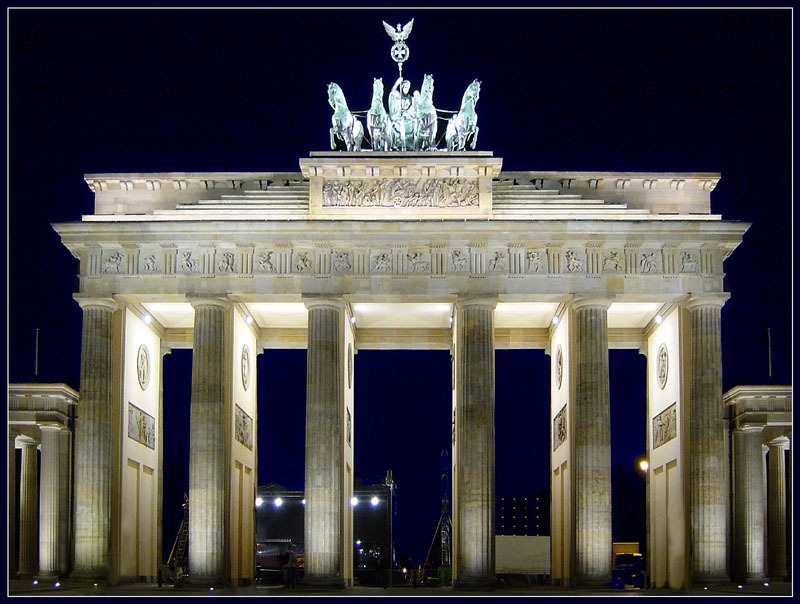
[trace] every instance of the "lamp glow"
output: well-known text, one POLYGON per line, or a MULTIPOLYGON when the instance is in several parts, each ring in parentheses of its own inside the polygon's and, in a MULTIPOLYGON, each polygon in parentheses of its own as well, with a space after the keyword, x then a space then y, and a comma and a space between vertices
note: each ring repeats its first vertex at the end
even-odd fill
POLYGON ((275 499, 274 502, 275 507, 280 507, 283 503, 282 499, 279 497, 275 499))
POLYGON ((255 503, 256 507, 260 507, 263 503, 263 499, 261 497, 257 497, 255 500, 255 503))
POLYGON ((351 500, 351 506, 356 507, 359 502, 358 498, 356 497, 352 497, 351 500))
POLYGON ((351 325, 355 325, 356 321, 356 320, 355 316, 351 316, 350 319, 350 321, 351 325))
POLYGON ((661 314, 660 314, 655 317, 656 324, 660 324, 663 322, 664 318, 661 314))
POLYGON ((373 496, 371 500, 371 505, 374 507, 378 505, 379 501, 378 497, 377 496, 373 496))
POLYGON ((306 502, 305 498, 301 500, 301 504, 304 505, 306 504, 306 502))
POLYGON ((142 318, 145 324, 150 324, 152 320, 152 317, 148 314, 144 314, 142 318))
POLYGON ((555 327, 556 324, 557 326, 559 322, 559 318, 558 316, 554 316, 552 319, 552 323, 555 327))
POLYGON ((639 463, 639 467, 641 471, 646 473, 649 469, 649 465, 648 461, 643 459, 639 463))

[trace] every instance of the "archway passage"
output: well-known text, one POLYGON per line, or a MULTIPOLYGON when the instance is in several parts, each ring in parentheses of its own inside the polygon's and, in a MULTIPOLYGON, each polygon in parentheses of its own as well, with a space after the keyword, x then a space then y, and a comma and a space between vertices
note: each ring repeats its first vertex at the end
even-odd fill
POLYGON ((359 480, 365 485, 382 483, 390 469, 396 486, 396 504, 394 510, 395 561, 399 568, 417 567, 423 564, 442 509, 443 489, 449 489, 449 477, 443 481, 441 473, 441 451, 450 456, 451 418, 452 401, 449 352, 444 350, 362 350, 355 356, 355 455, 354 474, 357 487, 359 480))

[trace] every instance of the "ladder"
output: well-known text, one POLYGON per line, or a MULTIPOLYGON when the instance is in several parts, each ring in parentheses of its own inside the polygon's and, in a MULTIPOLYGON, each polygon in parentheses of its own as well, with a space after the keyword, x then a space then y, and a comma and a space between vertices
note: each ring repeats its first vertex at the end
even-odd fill
POLYGON ((184 492, 184 504, 183 502, 184 515, 167 562, 174 569, 182 568, 186 571, 187 552, 189 521, 189 502, 188 497, 184 492))

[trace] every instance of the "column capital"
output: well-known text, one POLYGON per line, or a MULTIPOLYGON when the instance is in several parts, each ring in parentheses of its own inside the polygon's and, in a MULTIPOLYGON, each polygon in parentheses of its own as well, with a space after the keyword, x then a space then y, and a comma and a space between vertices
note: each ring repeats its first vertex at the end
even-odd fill
POLYGON ((734 430, 734 432, 739 432, 743 433, 752 432, 762 432, 764 428, 764 424, 754 423, 744 423, 737 426, 734 430))
POLYGON ((74 295, 75 300, 83 310, 96 307, 103 308, 112 311, 116 310, 121 307, 118 302, 112 298, 102 298, 82 297, 79 295, 74 295))
POLYGON ((42 422, 37 424, 37 427, 42 431, 60 431, 66 428, 62 425, 56 422, 42 422))
POLYGON ((474 297, 459 297, 456 301, 455 305, 457 309, 462 309, 470 307, 479 306, 479 307, 495 309, 497 304, 497 296, 476 296, 474 297))
POLYGON ((607 310, 609 308, 613 301, 612 299, 603 297, 579 297, 571 300, 570 306, 575 310, 582 308, 591 306, 598 307, 602 307, 607 310))
POLYGON ((789 449, 789 438, 783 436, 768 442, 767 444, 770 450, 774 449, 785 450, 789 449))
POLYGON ((230 308, 231 304, 227 298, 223 296, 211 296, 207 297, 203 296, 187 296, 187 300, 191 305, 194 308, 205 306, 215 306, 224 309, 230 308))
POLYGON ((340 297, 321 295, 304 295, 302 299, 307 309, 318 307, 333 307, 339 310, 344 310, 346 305, 344 300, 340 297))
POLYGON ((34 446, 38 446, 39 443, 31 437, 24 435, 20 435, 16 437, 16 443, 19 447, 34 446))
POLYGON ((717 293, 715 294, 691 294, 689 299, 683 303, 684 307, 690 310, 697 307, 704 306, 716 306, 720 308, 723 306, 730 297, 730 293, 717 293))

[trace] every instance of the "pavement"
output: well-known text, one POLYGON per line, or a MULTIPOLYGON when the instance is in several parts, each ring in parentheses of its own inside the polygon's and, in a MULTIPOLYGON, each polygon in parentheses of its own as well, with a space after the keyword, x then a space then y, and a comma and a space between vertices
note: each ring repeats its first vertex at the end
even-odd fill
POLYGON ((57 583, 40 581, 35 585, 32 580, 12 580, 7 587, 7 595, 11 597, 47 596, 108 597, 166 597, 171 596, 194 597, 377 597, 448 597, 462 598, 486 596, 495 597, 615 597, 687 597, 792 596, 792 583, 753 584, 749 585, 726 584, 705 587, 701 586, 683 590, 655 589, 642 590, 634 589, 578 589, 545 585, 526 585, 500 586, 493 590, 481 591, 455 591, 449 587, 425 587, 401 586, 384 589, 379 587, 357 586, 341 590, 313 590, 300 588, 288 591, 284 586, 259 585, 233 588, 227 587, 220 588, 178 587, 142 583, 114 586, 66 580, 57 583))

